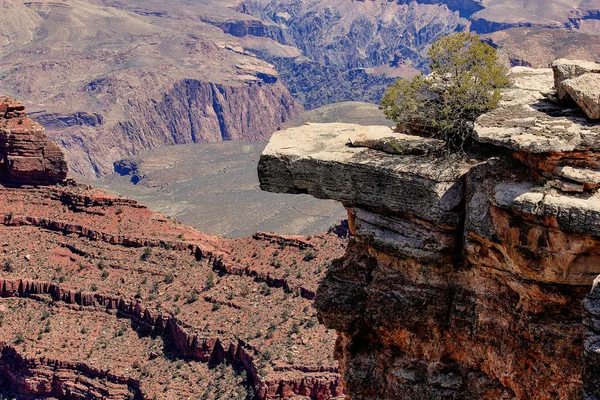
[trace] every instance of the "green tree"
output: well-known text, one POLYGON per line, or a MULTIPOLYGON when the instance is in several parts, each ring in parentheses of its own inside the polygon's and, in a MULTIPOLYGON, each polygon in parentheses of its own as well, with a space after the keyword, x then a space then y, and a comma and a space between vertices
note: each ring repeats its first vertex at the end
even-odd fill
POLYGON ((478 116, 496 107, 500 99, 499 88, 509 85, 504 68, 497 63, 498 58, 495 49, 488 44, 481 41, 478 35, 462 32, 441 38, 433 44, 429 52, 431 75, 418 75, 411 81, 400 79, 390 86, 381 100, 381 107, 387 118, 397 123, 396 131, 407 131, 444 140, 449 152, 461 151, 471 143, 474 122, 478 116))

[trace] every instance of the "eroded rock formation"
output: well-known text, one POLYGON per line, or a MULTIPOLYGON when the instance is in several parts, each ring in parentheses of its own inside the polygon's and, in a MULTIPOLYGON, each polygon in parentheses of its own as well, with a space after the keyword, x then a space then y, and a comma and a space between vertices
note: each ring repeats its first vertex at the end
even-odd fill
POLYGON ((44 185, 53 184, 63 181, 66 177, 68 169, 64 154, 60 148, 48 139, 42 126, 28 117, 25 112, 25 106, 19 101, 6 97, 0 97, 0 183, 7 183, 24 185, 44 185))
POLYGON ((510 72, 515 86, 504 91, 500 108, 479 118, 475 127, 479 150, 467 161, 411 151, 411 141, 403 140, 406 149, 399 155, 378 151, 374 143, 394 135, 389 128, 339 124, 311 124, 274 134, 258 165, 263 190, 290 193, 305 193, 342 202, 348 210, 350 226, 356 236, 343 257, 332 265, 317 291, 316 304, 321 322, 338 332, 336 353, 351 399, 580 399, 586 386, 587 395, 598 394, 597 322, 600 307, 593 297, 587 299, 586 330, 582 321, 582 302, 600 271, 600 201, 597 196, 597 141, 600 125, 592 123, 579 108, 567 108, 554 97, 553 71, 517 67, 510 72), (347 145, 368 144, 368 148, 347 145))
POLYGON ((231 240, 205 235, 152 211, 134 201, 115 197, 83 185, 70 182, 63 186, 0 188, 0 381, 5 380, 0 393, 34 397, 135 399, 158 398, 236 398, 238 386, 253 393, 251 397, 260 399, 296 397, 325 400, 342 396, 345 389, 332 356, 334 337, 316 322, 312 300, 328 259, 342 254, 344 246, 335 234, 308 238, 257 233, 253 237, 231 240))

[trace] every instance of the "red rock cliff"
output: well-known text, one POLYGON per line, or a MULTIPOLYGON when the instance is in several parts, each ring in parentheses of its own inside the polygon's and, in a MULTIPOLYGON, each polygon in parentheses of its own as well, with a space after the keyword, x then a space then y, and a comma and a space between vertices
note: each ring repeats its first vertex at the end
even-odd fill
POLYGON ((19 101, 6 97, 0 97, 0 182, 4 183, 22 185, 49 185, 63 181, 66 177, 68 169, 64 154, 60 148, 48 139, 42 126, 28 117, 25 112, 25 106, 19 101))

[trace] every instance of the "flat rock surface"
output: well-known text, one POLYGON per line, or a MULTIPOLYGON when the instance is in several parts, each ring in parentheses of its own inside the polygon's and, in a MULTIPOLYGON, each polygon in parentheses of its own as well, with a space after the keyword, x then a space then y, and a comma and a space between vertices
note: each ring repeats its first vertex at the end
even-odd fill
POLYGON ((476 122, 474 135, 476 140, 482 143, 508 148, 512 150, 536 153, 582 151, 588 150, 595 151, 600 149, 600 125, 588 121, 582 111, 576 108, 566 108, 555 103, 548 99, 546 95, 553 91, 553 80, 552 69, 540 69, 536 70, 524 67, 516 67, 511 70, 510 76, 514 82, 514 87, 503 90, 503 97, 498 108, 479 117, 476 122))
POLYGON ((455 163, 448 159, 436 159, 432 157, 404 155, 393 155, 371 149, 351 147, 348 143, 360 140, 370 140, 381 139, 395 135, 388 126, 365 126, 337 123, 333 124, 310 124, 275 133, 263 153, 259 162, 259 177, 262 190, 284 193, 308 193, 316 197, 338 200, 347 205, 355 205, 384 210, 393 214, 411 214, 438 224, 453 226, 458 223, 459 215, 455 208, 462 200, 463 186, 460 178, 468 169, 467 165, 455 163))

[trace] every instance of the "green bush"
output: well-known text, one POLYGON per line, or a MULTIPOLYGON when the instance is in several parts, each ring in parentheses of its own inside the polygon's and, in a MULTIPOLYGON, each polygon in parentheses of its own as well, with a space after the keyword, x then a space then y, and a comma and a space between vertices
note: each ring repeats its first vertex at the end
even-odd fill
POLYGON ((504 68, 498 64, 496 50, 488 44, 481 41, 478 35, 467 33, 458 33, 441 38, 433 44, 429 52, 431 75, 418 75, 411 81, 400 79, 390 86, 381 100, 381 107, 387 118, 396 122, 397 131, 407 131, 444 140, 448 152, 455 152, 463 150, 471 143, 474 123, 478 116, 496 107, 500 99, 499 88, 509 85, 504 68))
POLYGON ((142 254, 139 258, 143 261, 147 261, 150 257, 152 254, 152 249, 149 247, 145 247, 143 250, 142 254))

